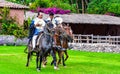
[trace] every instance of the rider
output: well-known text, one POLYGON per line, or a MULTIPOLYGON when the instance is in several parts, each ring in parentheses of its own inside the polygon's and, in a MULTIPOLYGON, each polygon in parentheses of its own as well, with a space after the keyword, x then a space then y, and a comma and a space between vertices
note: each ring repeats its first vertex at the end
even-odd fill
MULTIPOLYGON (((49 18, 47 18, 46 22, 51 22, 53 26, 53 28, 57 27, 58 26, 62 27, 62 23, 63 21, 61 17, 59 16, 55 16, 54 18, 54 13, 50 13, 49 16, 49 18)), ((56 46, 55 41, 54 43, 54 38, 53 41, 53 47, 57 47, 62 50, 61 47, 56 46)))
POLYGON ((35 30, 34 30, 32 38, 32 47, 33 47, 32 51, 34 51, 36 46, 36 41, 38 34, 41 34, 39 33, 43 32, 43 28, 45 25, 45 23, 43 19, 42 20, 43 16, 43 13, 39 12, 38 13, 38 14, 36 18, 32 21, 33 25, 30 27, 34 27, 35 30))
MULTIPOLYGON (((57 22, 54 17, 54 13, 50 12, 52 13, 49 13, 49 17, 47 18, 46 22, 50 22, 52 24, 48 24, 52 26, 53 26, 54 29, 57 25, 57 22)), ((54 40, 53 38, 53 45, 55 45, 54 40)))
POLYGON ((46 21, 49 22, 51 22, 53 26, 54 29, 57 25, 57 20, 55 20, 54 15, 55 14, 51 12, 49 15, 49 16, 46 21))

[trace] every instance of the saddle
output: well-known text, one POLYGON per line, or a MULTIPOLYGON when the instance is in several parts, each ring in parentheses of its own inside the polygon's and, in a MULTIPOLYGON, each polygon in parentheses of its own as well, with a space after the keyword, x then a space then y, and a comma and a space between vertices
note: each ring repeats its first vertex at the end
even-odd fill
POLYGON ((37 35, 36 43, 36 47, 40 46, 39 45, 39 41, 41 38, 43 34, 43 32, 40 32, 38 36, 37 35))

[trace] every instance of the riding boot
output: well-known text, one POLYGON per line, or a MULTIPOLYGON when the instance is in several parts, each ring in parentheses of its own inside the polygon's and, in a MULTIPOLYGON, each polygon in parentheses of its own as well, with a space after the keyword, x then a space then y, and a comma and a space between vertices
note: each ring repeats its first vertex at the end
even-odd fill
POLYGON ((32 49, 32 52, 37 52, 37 48, 36 47, 32 49))

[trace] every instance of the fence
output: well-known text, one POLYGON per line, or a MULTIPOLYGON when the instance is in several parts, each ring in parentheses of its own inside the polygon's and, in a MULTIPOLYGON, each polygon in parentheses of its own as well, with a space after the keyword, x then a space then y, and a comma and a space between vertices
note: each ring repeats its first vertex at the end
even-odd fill
POLYGON ((73 43, 103 43, 114 44, 118 44, 116 45, 120 44, 120 36, 109 36, 111 35, 107 36, 102 36, 96 35, 98 36, 92 35, 84 35, 78 34, 74 34, 74 35, 73 39, 74 37, 73 43))

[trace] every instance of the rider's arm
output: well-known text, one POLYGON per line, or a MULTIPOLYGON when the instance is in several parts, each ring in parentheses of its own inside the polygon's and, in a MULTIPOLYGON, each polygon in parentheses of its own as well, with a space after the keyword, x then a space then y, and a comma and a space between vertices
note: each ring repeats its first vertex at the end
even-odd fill
POLYGON ((39 22, 39 19, 36 19, 34 23, 35 24, 34 27, 39 27, 41 25, 37 22, 39 22))
POLYGON ((34 20, 33 20, 30 25, 30 29, 34 27, 34 20))

